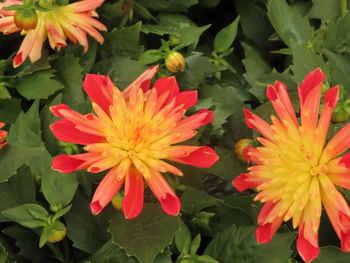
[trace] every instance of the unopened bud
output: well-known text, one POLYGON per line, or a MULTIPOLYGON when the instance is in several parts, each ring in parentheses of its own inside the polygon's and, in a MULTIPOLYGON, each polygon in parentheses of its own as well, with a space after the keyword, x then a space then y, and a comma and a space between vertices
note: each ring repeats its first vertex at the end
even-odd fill
POLYGON ((247 160, 244 158, 243 153, 244 148, 246 148, 248 146, 252 146, 253 144, 253 140, 251 139, 240 139, 234 146, 234 151, 237 158, 239 160, 242 162, 247 163, 247 160))
POLYGON ((176 51, 171 51, 167 56, 165 60, 165 65, 168 70, 175 73, 179 71, 184 71, 185 67, 185 60, 181 53, 180 53, 176 51))
POLYGON ((66 228, 64 224, 59 221, 55 221, 52 225, 48 226, 49 229, 47 229, 48 236, 47 237, 47 241, 51 243, 55 243, 61 241, 66 235, 66 228))
POLYGON ((51 9, 53 7, 54 1, 52 0, 39 0, 39 3, 38 3, 40 7, 47 9, 51 9))
POLYGON ((29 30, 34 29, 36 28, 38 20, 38 17, 36 11, 33 9, 18 9, 20 10, 16 10, 14 17, 14 22, 18 28, 25 30, 29 30))
POLYGON ((332 115, 332 122, 335 123, 342 123, 346 121, 349 117, 348 111, 347 113, 344 109, 340 109, 339 111, 334 111, 332 115))
POLYGON ((124 195, 120 192, 119 191, 112 200, 112 202, 111 200, 113 207, 114 205, 114 208, 120 211, 122 210, 122 201, 124 197, 124 195))

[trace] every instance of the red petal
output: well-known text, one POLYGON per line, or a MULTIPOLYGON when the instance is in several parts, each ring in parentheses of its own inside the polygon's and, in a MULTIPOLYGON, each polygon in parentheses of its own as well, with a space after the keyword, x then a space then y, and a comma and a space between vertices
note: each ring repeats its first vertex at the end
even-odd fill
POLYGON ((257 187, 258 185, 257 183, 249 181, 249 174, 242 174, 238 176, 232 181, 233 186, 240 192, 244 191, 244 190, 257 187))
POLYGON ((341 238, 341 250, 347 252, 349 252, 350 250, 350 231, 349 229, 346 233, 342 233, 340 240, 341 238))
POLYGON ((312 90, 317 87, 320 88, 325 77, 325 76, 321 69, 319 68, 316 69, 307 74, 301 85, 300 93, 302 102, 305 102, 307 96, 310 92, 312 90))
POLYGON ((133 172, 129 171, 129 173, 126 177, 125 182, 125 197, 123 198, 122 205, 123 212, 126 219, 131 219, 137 217, 141 211, 143 207, 144 197, 144 189, 143 178, 141 174, 137 172, 133 172))
POLYGON ((157 198, 160 202, 163 209, 165 213, 175 216, 179 214, 180 209, 181 205, 181 202, 167 182, 163 177, 162 175, 157 172, 153 173, 152 174, 151 179, 147 181, 147 183, 153 193, 157 198))
POLYGON ((324 102, 325 104, 328 103, 330 107, 334 108, 336 105, 338 101, 339 97, 339 86, 336 86, 329 89, 328 89, 324 97, 324 102))
POLYGON ((89 166, 94 162, 99 160, 103 157, 101 157, 100 153, 83 153, 85 154, 67 155, 59 155, 55 157, 52 161, 51 168, 60 172, 65 173, 69 173, 77 170, 81 170, 85 169, 89 166))
POLYGON ((83 85, 85 91, 88 95, 90 99, 101 107, 108 116, 109 114, 109 107, 112 103, 113 97, 113 93, 114 85, 108 76, 106 76, 95 74, 87 74, 84 80, 83 85))
POLYGON ((179 93, 176 98, 176 102, 175 107, 179 105, 183 105, 183 109, 187 109, 193 106, 197 103, 198 97, 198 92, 196 91, 185 91, 179 93))
POLYGON ((244 114, 245 116, 246 124, 248 127, 256 130, 266 138, 272 141, 273 141, 273 136, 275 133, 266 121, 254 114, 247 109, 243 109, 244 114))
POLYGON ((18 67, 19 66, 23 63, 22 56, 22 52, 18 52, 20 53, 17 53, 13 60, 13 64, 14 68, 18 67))
POLYGON ((156 66, 152 66, 144 72, 135 80, 123 91, 123 95, 126 97, 130 96, 129 95, 129 93, 132 87, 137 86, 138 86, 142 89, 144 93, 149 90, 151 80, 157 72, 159 70, 159 66, 158 65, 156 66))
POLYGON ((71 122, 67 120, 59 120, 50 125, 50 128, 55 137, 60 140, 66 142, 75 143, 85 145, 101 142, 105 142, 107 140, 103 137, 97 136, 85 133, 75 128, 75 125, 71 122))
POLYGON ((214 114, 211 110, 202 109, 197 113, 192 115, 184 119, 179 122, 177 127, 172 131, 177 132, 178 132, 190 130, 194 130, 209 123, 213 121, 213 118, 214 114))
POLYGON ((301 228, 299 228, 299 233, 297 243, 297 248, 298 252, 302 258, 305 262, 310 262, 315 259, 316 259, 320 252, 320 248, 318 247, 319 246, 315 247, 308 241, 304 238, 303 233, 303 229, 301 228))
POLYGON ((50 111, 56 116, 63 119, 65 118, 59 111, 62 109, 69 110, 73 110, 70 107, 65 104, 58 104, 54 106, 52 106, 50 107, 50 111))
POLYGON ((207 168, 210 167, 218 161, 219 157, 213 149, 209 147, 205 146, 200 146, 199 148, 188 155, 188 156, 180 158, 169 158, 169 160, 175 161, 181 163, 195 166, 203 168, 207 168))
POLYGON ((153 88, 157 90, 157 97, 159 98, 162 94, 166 93, 168 94, 162 105, 160 107, 167 105, 179 94, 179 87, 176 81, 175 77, 164 77, 157 80, 156 81, 153 87, 153 88))
POLYGON ((113 170, 112 168, 102 180, 98 186, 95 192, 92 200, 90 204, 90 207, 93 214, 99 214, 102 210, 113 198, 117 193, 123 184, 125 180, 118 180, 117 177, 117 167, 113 168, 113 170))
POLYGON ((276 233, 283 221, 282 219, 277 219, 272 223, 268 223, 263 225, 259 225, 256 230, 256 235, 257 243, 260 244, 267 243, 271 241, 274 234, 276 233))

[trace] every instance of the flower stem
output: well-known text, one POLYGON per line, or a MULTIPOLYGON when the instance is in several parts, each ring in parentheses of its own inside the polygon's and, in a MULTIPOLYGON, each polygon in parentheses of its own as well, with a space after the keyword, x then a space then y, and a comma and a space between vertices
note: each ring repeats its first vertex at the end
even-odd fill
POLYGON ((348 11, 347 6, 347 0, 341 0, 341 16, 343 17, 347 12, 348 11))

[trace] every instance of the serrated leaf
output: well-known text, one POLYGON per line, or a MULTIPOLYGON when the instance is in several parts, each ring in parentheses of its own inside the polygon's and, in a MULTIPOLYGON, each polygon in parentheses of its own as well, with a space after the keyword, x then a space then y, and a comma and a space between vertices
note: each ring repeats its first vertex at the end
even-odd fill
MULTIPOLYGON (((0 183, 0 212, 5 210, 11 208, 27 203, 32 203, 35 199, 35 184, 34 179, 30 173, 28 168, 20 168, 17 173, 13 176, 6 182, 0 183)), ((6 221, 2 215, 0 215, 0 222, 6 221)))
POLYGON ((31 204, 25 204, 5 210, 2 213, 3 215, 12 220, 20 224, 25 227, 31 228, 35 228, 41 226, 45 226, 47 222, 48 213, 45 208, 39 205, 33 203, 31 204))
POLYGON ((179 30, 178 32, 180 36, 181 42, 178 46, 177 48, 182 48, 194 44, 192 45, 196 46, 198 42, 200 37, 211 25, 204 25, 206 26, 199 27, 193 26, 185 27, 179 30))
POLYGON ((165 214, 159 206, 151 203, 146 203, 140 215, 136 218, 131 220, 126 218, 120 212, 116 217, 112 218, 109 229, 112 235, 112 240, 121 247, 125 249, 128 255, 136 256, 140 262, 147 263, 152 263, 154 260, 157 254, 163 251, 165 247, 171 243, 176 231, 179 229, 179 224, 176 217, 165 214))
POLYGON ((214 50, 217 52, 223 52, 230 48, 236 37, 238 25, 240 17, 238 16, 233 22, 224 28, 219 31, 219 33, 215 36, 214 41, 214 50))
POLYGON ((182 212, 190 214, 194 214, 200 211, 204 208, 212 206, 216 203, 216 198, 213 197, 209 195, 202 190, 197 190, 196 188, 190 187, 188 186, 184 192, 181 197, 182 204, 181 209, 182 212))
POLYGON ((292 251, 289 248, 296 236, 295 232, 276 234, 271 242, 267 244, 257 244, 255 237, 255 226, 243 227, 237 227, 233 225, 222 232, 217 234, 210 243, 204 253, 216 259, 221 263, 257 263, 255 262, 264 263, 276 263, 287 262, 288 259, 292 251))
POLYGON ((310 25, 308 19, 303 17, 296 8, 288 5, 285 0, 269 0, 267 7, 268 11, 267 14, 273 26, 277 32, 279 36, 284 42, 287 46, 291 47, 292 41, 298 44, 305 44, 309 40, 310 40, 313 34, 313 29, 310 25))
POLYGON ((321 251, 319 256, 312 262, 317 263, 343 263, 350 262, 350 254, 346 252, 341 251, 338 247, 328 246, 324 246, 326 247, 321 247, 321 251))
POLYGON ((18 115, 21 111, 21 103, 19 99, 8 99, 4 100, 0 99, 0 117, 1 121, 7 123, 7 124, 11 124, 15 122, 18 115))
POLYGON ((118 246, 110 241, 109 241, 104 245, 95 253, 92 256, 88 261, 84 261, 84 262, 89 263, 136 263, 136 260, 132 258, 127 256, 126 252, 118 246))
POLYGON ((38 71, 32 74, 24 76, 18 79, 16 83, 16 87, 19 93, 23 96, 28 99, 46 99, 57 91, 63 88, 63 85, 59 82, 57 80, 53 79, 54 75, 54 70, 44 70, 42 71, 38 71))
POLYGON ((79 58, 75 57, 72 55, 59 56, 54 62, 53 60, 53 67, 57 70, 56 77, 64 86, 63 92, 63 102, 71 106, 80 104, 85 102, 84 94, 82 87, 82 82, 83 78, 82 73, 83 70, 79 63, 79 58))
POLYGON ((329 23, 326 32, 325 38, 323 41, 323 47, 335 53, 340 54, 346 54, 350 52, 350 47, 349 49, 350 41, 349 27, 350 25, 350 12, 347 12, 344 16, 339 19, 336 23, 332 22, 329 23))

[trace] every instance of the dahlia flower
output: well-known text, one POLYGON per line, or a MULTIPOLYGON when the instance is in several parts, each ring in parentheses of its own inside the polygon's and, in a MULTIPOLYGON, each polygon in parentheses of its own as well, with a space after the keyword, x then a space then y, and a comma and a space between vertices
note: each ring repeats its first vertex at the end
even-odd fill
MULTIPOLYGON (((21 32, 25 37, 13 61, 14 67, 18 67, 29 57, 32 63, 41 58, 43 44, 47 38, 52 49, 60 50, 61 47, 67 46, 67 38, 74 43, 78 43, 84 47, 84 51, 88 51, 88 40, 86 34, 88 34, 101 44, 105 41, 102 36, 97 30, 105 31, 106 27, 101 23, 92 17, 97 16, 95 9, 103 3, 103 0, 81 0, 65 6, 54 5, 47 11, 43 11, 35 10, 37 17, 35 29, 25 30, 21 32)), ((22 5, 24 2, 17 0, 7 0, 0 4, 0 31, 7 35, 22 30, 16 24, 14 19, 16 12, 15 10, 7 11, 2 8, 14 5, 22 5)))
MULTIPOLYGON (((0 149, 1 149, 8 143, 6 142, 5 141, 6 136, 7 138, 8 132, 1 130, 0 131, 0 149)), ((1 122, 0 123, 0 129, 5 126, 5 123, 1 122)))
POLYGON ((197 91, 180 92, 178 85, 174 77, 165 77, 157 80, 152 89, 149 88, 151 79, 157 71, 159 67, 152 67, 140 76, 122 92, 114 86, 108 76, 88 74, 83 83, 84 89, 91 100, 95 114, 91 113, 83 115, 72 110, 67 105, 61 104, 51 107, 52 113, 62 119, 52 124, 51 129, 56 138, 63 141, 85 145, 86 153, 71 155, 59 155, 52 160, 52 168, 63 173, 69 173, 76 170, 86 169, 90 172, 97 173, 110 169, 99 185, 93 196, 90 206, 92 213, 97 214, 112 200, 124 183, 125 195, 122 202, 122 209, 126 218, 135 218, 143 208, 144 188, 144 181, 160 202, 163 210, 170 215, 178 215, 181 205, 179 199, 163 177, 161 173, 169 172, 178 176, 184 175, 179 169, 163 159, 201 167, 210 167, 218 160, 218 156, 212 148, 204 146, 190 146, 177 144, 196 136, 196 129, 213 120, 213 112, 203 109, 190 117, 184 118, 185 111, 197 102, 197 91))
POLYGON ((324 105, 318 119, 322 84, 325 76, 319 68, 307 74, 298 90, 300 102, 300 125, 295 113, 285 85, 279 82, 267 87, 267 95, 279 117, 271 116, 272 124, 270 125, 248 110, 244 110, 247 125, 259 132, 263 136, 258 139, 262 146, 255 148, 249 145, 245 151, 246 158, 254 164, 246 174, 242 174, 233 180, 233 185, 240 191, 250 188, 255 188, 258 192, 255 198, 264 204, 258 217, 258 226, 256 230, 257 243, 268 243, 283 222, 292 219, 293 228, 298 228, 297 250, 305 262, 309 262, 315 259, 320 251, 318 243, 318 232, 323 206, 341 242, 341 250, 350 252, 350 210, 346 200, 335 186, 350 189, 350 154, 341 155, 350 147, 350 123, 339 131, 326 144, 326 138, 333 110, 338 100, 339 86, 328 89, 324 97, 324 105))

